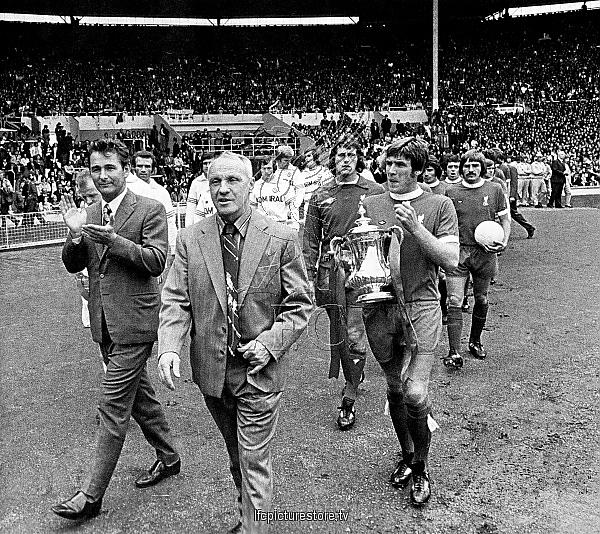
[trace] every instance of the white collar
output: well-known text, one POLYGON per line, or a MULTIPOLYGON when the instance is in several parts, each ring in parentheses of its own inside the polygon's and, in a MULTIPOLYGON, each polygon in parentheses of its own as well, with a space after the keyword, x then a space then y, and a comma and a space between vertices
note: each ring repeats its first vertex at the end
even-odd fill
POLYGON ((425 191, 418 186, 417 189, 407 193, 402 194, 392 193, 394 192, 389 192, 390 197, 394 200, 399 201, 408 201, 413 200, 421 196, 425 191))
POLYGON ((471 184, 467 182, 463 179, 462 181, 462 185, 465 187, 472 189, 475 189, 480 187, 484 185, 484 183, 486 183, 485 179, 484 179, 480 177, 480 181, 474 184, 471 184))
POLYGON ((354 185, 358 183, 360 176, 361 175, 357 175, 356 179, 349 181, 340 181, 336 176, 336 180, 337 184, 341 186, 346 185, 354 185))
POLYGON ((450 184, 455 184, 460 183, 461 179, 460 177, 454 180, 450 180, 447 176, 446 182, 450 184))
POLYGON ((104 213, 104 208, 106 204, 108 204, 114 217, 120 205, 129 188, 125 187, 124 191, 112 200, 107 203, 102 198, 102 205, 101 203, 102 210, 104 213))
POLYGON ((431 188, 437 187, 440 183, 440 182, 437 178, 434 182, 430 183, 427 183, 423 182, 431 188))

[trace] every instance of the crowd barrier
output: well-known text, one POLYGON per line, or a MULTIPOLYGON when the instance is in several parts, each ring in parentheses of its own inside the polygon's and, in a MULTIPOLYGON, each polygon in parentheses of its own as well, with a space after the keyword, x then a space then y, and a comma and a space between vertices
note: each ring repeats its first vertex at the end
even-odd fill
MULTIPOLYGON (((15 213, 8 215, 0 215, 0 250, 14 249, 53 244, 63 243, 66 238, 68 230, 58 209, 49 211, 22 213, 15 213)), ((178 228, 183 228, 185 224, 185 216, 186 202, 173 203, 176 213, 176 223, 178 228)))

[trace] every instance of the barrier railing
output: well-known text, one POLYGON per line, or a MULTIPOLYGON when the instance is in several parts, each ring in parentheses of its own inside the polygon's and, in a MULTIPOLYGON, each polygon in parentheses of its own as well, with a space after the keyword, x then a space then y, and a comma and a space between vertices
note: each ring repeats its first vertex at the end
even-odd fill
MULTIPOLYGON (((7 215, 0 215, 0 250, 24 248, 34 246, 63 243, 66 238, 68 231, 59 210, 50 210, 52 211, 21 213, 14 213, 7 215)), ((173 203, 176 213, 176 223, 178 228, 183 228, 185 224, 185 216, 186 202, 173 203)))
POLYGON ((289 144, 297 155, 299 149, 300 143, 299 139, 295 138, 291 140, 287 137, 273 137, 261 136, 257 138, 237 137, 232 137, 230 141, 223 140, 219 141, 214 138, 207 138, 203 141, 195 140, 191 146, 197 151, 202 150, 213 152, 221 152, 226 150, 241 154, 250 158, 263 157, 274 157, 278 146, 289 144))

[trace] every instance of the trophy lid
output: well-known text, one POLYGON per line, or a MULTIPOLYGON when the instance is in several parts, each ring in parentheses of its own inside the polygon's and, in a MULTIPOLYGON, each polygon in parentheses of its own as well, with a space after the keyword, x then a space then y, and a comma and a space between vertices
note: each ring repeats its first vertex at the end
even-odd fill
POLYGON ((380 230, 380 229, 377 225, 371 224, 371 219, 365 216, 366 215, 366 211, 363 204, 364 199, 366 195, 362 195, 359 201, 359 205, 358 212, 360 216, 355 223, 356 226, 349 231, 349 234, 357 234, 380 230))

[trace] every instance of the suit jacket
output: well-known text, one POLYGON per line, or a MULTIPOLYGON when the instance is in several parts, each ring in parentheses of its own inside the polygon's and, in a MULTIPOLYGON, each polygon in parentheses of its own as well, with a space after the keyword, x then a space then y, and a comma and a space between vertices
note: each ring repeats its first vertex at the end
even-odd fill
MULTIPOLYGON (((79 244, 74 244, 69 236, 63 248, 62 259, 68 272, 75 273, 87 268, 89 275, 89 305, 92 339, 100 344, 102 340, 102 313, 113 342, 120 344, 137 344, 155 341, 157 336, 160 295, 156 278, 164 269, 168 247, 168 234, 165 208, 157 201, 127 192, 115 215, 114 229, 118 236, 110 248, 95 243, 84 236, 79 244)), ((93 224, 102 224, 101 202, 96 202, 87 208, 87 222, 93 224)))
MULTIPOLYGON (((240 260, 238 287, 238 313, 240 321, 241 344, 257 339, 268 349, 272 356, 267 366, 254 376, 247 375, 247 382, 264 392, 278 392, 284 389, 289 362, 286 352, 306 328, 312 306, 305 265, 296 234, 285 226, 265 217, 253 209, 240 260)), ((171 351, 179 353, 189 332, 191 337, 190 354, 193 378, 205 395, 220 397, 224 386, 227 357, 227 311, 225 278, 220 238, 215 214, 181 231, 178 236, 175 259, 162 292, 159 335, 159 355, 171 351)))

